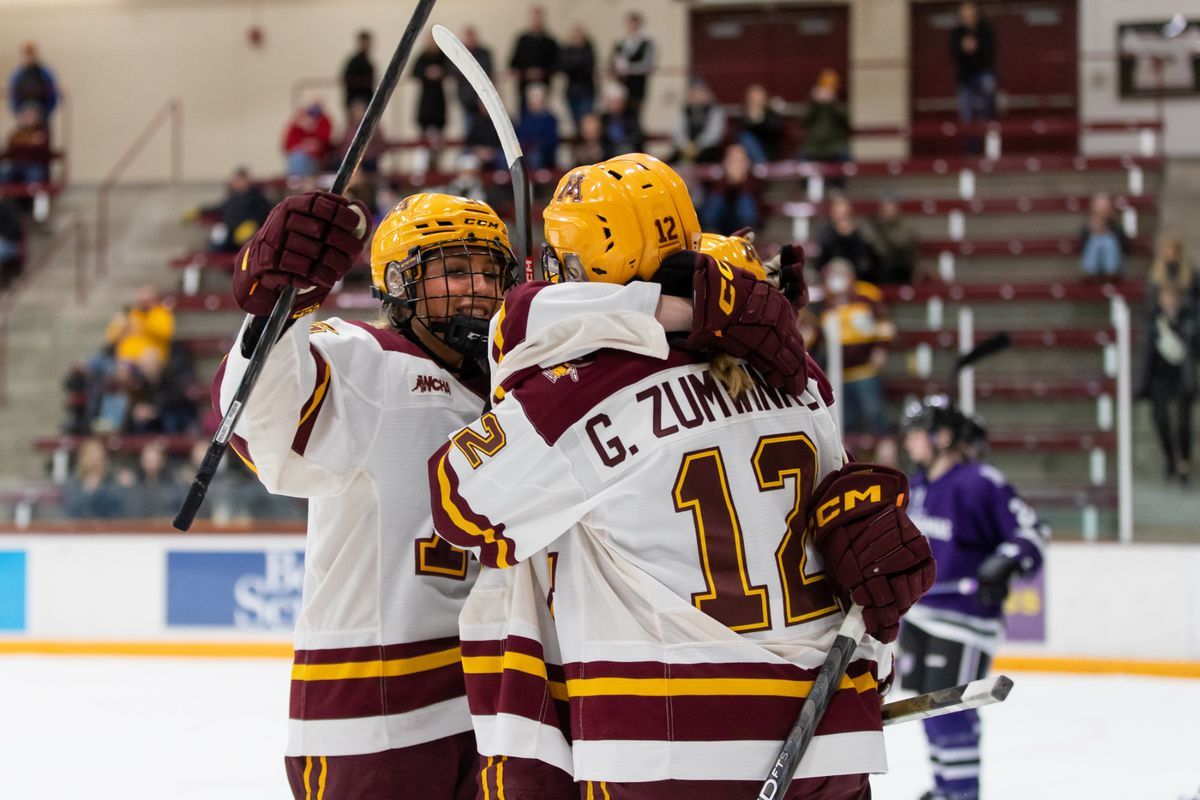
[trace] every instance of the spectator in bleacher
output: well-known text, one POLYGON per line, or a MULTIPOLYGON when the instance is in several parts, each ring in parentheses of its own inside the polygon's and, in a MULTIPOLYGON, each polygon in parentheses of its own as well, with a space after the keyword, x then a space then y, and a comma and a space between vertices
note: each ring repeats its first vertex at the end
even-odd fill
POLYGON ((1164 235, 1158 246, 1149 277, 1152 297, 1160 288, 1171 288, 1179 292, 1185 306, 1200 307, 1200 276, 1195 265, 1186 258, 1183 240, 1176 235, 1164 235))
POLYGON ((209 250, 216 252, 235 253, 263 223, 272 206, 261 190, 253 181, 247 167, 236 167, 226 184, 226 196, 217 204, 192 211, 189 215, 204 214, 217 217, 218 221, 211 231, 209 250))
POLYGON ((96 438, 88 438, 81 443, 76 453, 76 472, 65 484, 65 512, 71 519, 101 518, 120 518, 125 516, 124 499, 111 471, 108 453, 103 442, 96 438))
POLYGON ((707 84, 698 79, 691 82, 685 105, 681 111, 674 138, 675 150, 667 160, 676 164, 715 163, 722 159, 726 127, 726 115, 721 105, 717 103, 707 84))
POLYGON ((578 135, 577 140, 572 147, 572 163, 577 165, 594 164, 605 160, 610 157, 605 141, 603 124, 601 119, 596 113, 590 113, 583 116, 579 121, 578 135))
POLYGON ((995 40, 991 25, 981 14, 975 2, 963 2, 958 9, 959 22, 951 33, 951 51, 956 71, 958 101, 960 120, 964 123, 991 120, 995 118, 995 96, 997 86, 995 72, 995 40))
POLYGON ((753 163, 757 164, 775 161, 780 158, 784 131, 784 120, 780 113, 773 107, 766 88, 759 84, 752 84, 747 88, 742 115, 740 141, 753 163))
POLYGON ((24 259, 23 236, 23 224, 20 210, 14 201, 0 196, 0 291, 6 290, 21 273, 24 259))
POLYGON ((558 56, 557 71, 563 74, 566 81, 565 93, 567 104, 571 112, 576 135, 579 135, 582 118, 595 110, 596 86, 595 77, 596 63, 594 47, 582 26, 576 25, 571 30, 566 42, 559 51, 558 56))
POLYGON ((40 62, 36 46, 33 42, 26 42, 21 49, 21 64, 12 74, 9 84, 9 101, 12 112, 16 115, 26 106, 32 104, 40 113, 41 119, 47 119, 57 106, 59 97, 56 82, 50 70, 40 62))
POLYGON ((857 278, 864 280, 875 275, 874 255, 854 214, 850 201, 842 195, 834 195, 830 201, 828 222, 824 225, 818 236, 819 252, 815 261, 816 267, 820 269, 835 259, 843 259, 850 263, 854 270, 857 278))
POLYGON ((919 236, 914 225, 901 215, 899 203, 894 195, 887 193, 881 198, 878 215, 864 227, 863 233, 872 256, 869 260, 873 267, 863 278, 878 285, 903 285, 912 283, 916 270, 920 244, 919 236))
POLYGON ((186 493, 186 485, 179 480, 176 471, 168 468, 167 452, 163 441, 154 440, 143 446, 139 454, 137 469, 128 468, 117 471, 116 482, 124 489, 123 496, 125 516, 136 519, 147 519, 171 517, 178 511, 186 493))
MULTIPOLYGON (((426 48, 419 54, 413 67, 412 74, 421 85, 417 105, 416 124, 422 138, 429 149, 428 170, 437 171, 439 155, 442 149, 447 118, 447 108, 444 81, 447 75, 448 61, 430 34, 426 48)), ((418 172, 426 171, 418 166, 418 172)))
POLYGON ((605 86, 602 94, 603 102, 603 110, 601 120, 606 150, 606 159, 623 153, 642 152, 645 141, 640 124, 629 112, 626 100, 627 93, 623 85, 610 83, 605 86))
POLYGON ((844 162, 850 160, 849 145, 850 131, 848 114, 845 106, 838 98, 841 80, 837 71, 827 67, 819 73, 818 78, 810 93, 810 101, 802 119, 805 135, 802 157, 807 161, 828 162, 844 162))
MULTIPOLYGON (((456 82, 456 93, 463 116, 463 133, 470 130, 481 112, 479 99, 474 89, 453 63, 449 63, 448 67, 456 82)), ((463 29, 460 40, 465 48, 472 54, 483 71, 491 79, 493 75, 494 64, 491 50, 480 42, 476 28, 472 26, 468 26, 463 29)))
POLYGON ((161 364, 166 361, 174 331, 174 314, 162 301, 157 289, 152 286, 144 286, 137 291, 135 302, 112 320, 106 330, 106 339, 114 348, 114 356, 117 361, 139 362, 146 351, 155 352, 161 364))
POLYGON ((523 113, 527 98, 526 91, 528 86, 533 83, 549 84, 558 61, 559 44, 546 30, 544 8, 535 5, 530 12, 530 28, 519 35, 514 47, 509 66, 518 81, 518 95, 523 113))
POLYGON ((751 162, 744 147, 739 144, 731 144, 726 149, 722 164, 723 177, 706 188, 703 200, 698 209, 701 226, 704 231, 729 235, 742 228, 757 228, 760 222, 759 189, 751 173, 751 162))
POLYGON ((191 351, 185 343, 175 340, 171 344, 167 360, 162 370, 155 398, 162 432, 169 435, 183 434, 195 431, 197 427, 200 407, 206 400, 206 389, 197 379, 194 361, 191 351))
MULTIPOLYGON (((378 175, 380 160, 388 150, 388 142, 381 123, 377 123, 376 127, 363 152, 359 170, 373 176, 378 175)), ((368 102, 359 98, 352 101, 347 110, 347 118, 341 141, 334 152, 334 158, 339 163, 348 151, 368 106, 368 102)))
POLYGON ((1196 369, 1200 356, 1200 330, 1198 326, 1196 306, 1187 304, 1186 299, 1179 289, 1171 285, 1159 286, 1152 300, 1143 345, 1141 375, 1136 396, 1151 401, 1154 423, 1165 460, 1165 474, 1168 482, 1177 480, 1185 485, 1189 482, 1192 432, 1192 408, 1197 386, 1196 369))
POLYGON ((1129 252, 1128 240, 1108 194, 1102 192, 1093 195, 1087 220, 1081 231, 1080 244, 1082 269, 1089 278, 1106 279, 1119 277, 1123 271, 1125 258, 1129 252))
POLYGON ((332 131, 332 124, 319 101, 315 101, 295 111, 285 132, 283 147, 288 178, 300 178, 316 176, 323 167, 331 147, 332 131))
POLYGON ((479 101, 478 112, 471 120, 471 125, 466 131, 464 139, 464 151, 469 152, 479 158, 484 168, 490 170, 508 168, 503 159, 501 145, 497 131, 487 115, 481 101, 479 101))
POLYGON ((84 364, 76 363, 71 366, 63 380, 62 387, 65 394, 65 417, 61 427, 62 433, 69 435, 85 435, 91 432, 92 413, 90 391, 90 375, 84 364))
POLYGON ((547 105, 547 89, 543 84, 531 83, 526 90, 525 110, 521 113, 515 130, 528 164, 531 169, 554 169, 557 164, 557 151, 559 143, 559 134, 558 121, 547 105))
POLYGON ((635 11, 628 14, 626 18, 626 35, 616 42, 612 57, 612 72, 627 90, 627 101, 631 115, 641 124, 641 110, 647 93, 649 78, 654 69, 656 60, 656 46, 654 40, 645 29, 643 16, 635 11))
POLYGON ((894 329, 883 303, 882 293, 873 285, 856 279, 853 266, 845 259, 837 258, 827 263, 823 270, 823 298, 812 308, 823 328, 833 317, 841 334, 844 385, 842 394, 844 427, 846 432, 885 436, 890 428, 884 407, 882 382, 879 374, 886 362, 888 345, 894 336, 894 329))
POLYGON ((342 73, 342 82, 344 98, 344 106, 348 111, 353 103, 360 100, 368 104, 375 88, 375 69, 370 57, 372 38, 370 31, 363 29, 357 33, 357 49, 345 63, 342 73))
POLYGON ((26 103, 17 113, 16 126, 8 138, 5 151, 0 157, 0 183, 42 183, 48 180, 51 154, 49 130, 40 109, 32 103, 26 103))

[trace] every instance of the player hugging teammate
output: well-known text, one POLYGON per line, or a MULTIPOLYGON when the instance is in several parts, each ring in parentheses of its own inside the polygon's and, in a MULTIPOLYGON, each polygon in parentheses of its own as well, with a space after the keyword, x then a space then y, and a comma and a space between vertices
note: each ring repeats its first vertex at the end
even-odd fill
POLYGON ((794 313, 783 296, 750 273, 696 251, 701 233, 682 179, 658 160, 636 153, 568 172, 545 211, 545 263, 566 285, 524 284, 510 292, 491 329, 493 408, 446 442, 429 462, 430 499, 437 534, 477 555, 485 569, 462 615, 464 666, 484 765, 481 789, 484 797, 721 798, 755 796, 792 724, 844 616, 839 598, 862 605, 867 631, 786 797, 843 800, 869 797, 868 773, 885 769, 879 695, 892 673, 887 643, 897 637, 899 618, 934 580, 928 544, 904 513, 908 482, 894 469, 847 463, 824 377, 801 351, 794 369, 766 376, 755 366, 795 345, 794 313), (542 300, 592 284, 653 285, 694 300, 695 320, 691 335, 667 340, 634 318, 579 317, 548 323, 542 300), (713 335, 729 314, 742 321, 713 335))
MULTIPOLYGON (((917 471, 911 478, 911 516, 930 541, 938 572, 938 585, 908 612, 901 634, 900 680, 905 688, 921 693, 965 683, 983 677, 1004 634, 1002 606, 1013 576, 1027 576, 1039 570, 1049 531, 996 468, 982 460, 987 434, 980 422, 958 410, 946 397, 932 397, 905 410, 905 448, 917 471)), ((979 795, 980 757, 980 724, 978 712, 970 710, 924 720, 936 786, 921 800, 976 800, 979 795)))

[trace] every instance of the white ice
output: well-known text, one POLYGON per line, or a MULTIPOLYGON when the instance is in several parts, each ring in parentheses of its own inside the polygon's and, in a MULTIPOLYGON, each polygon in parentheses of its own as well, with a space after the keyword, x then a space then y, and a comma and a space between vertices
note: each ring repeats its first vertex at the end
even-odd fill
MULTIPOLYGON (((0 656, 0 797, 16 800, 290 800, 282 764, 290 664, 281 660, 261 660, 0 656)), ((1016 685, 1007 703, 984 711, 984 797, 997 800, 1191 800, 1200 790, 1200 738, 1195 720, 1200 709, 1200 680, 1064 676, 1012 673, 1016 685)), ((891 774, 873 778, 875 800, 913 800, 930 785, 921 725, 917 723, 889 728, 887 736, 891 774)))

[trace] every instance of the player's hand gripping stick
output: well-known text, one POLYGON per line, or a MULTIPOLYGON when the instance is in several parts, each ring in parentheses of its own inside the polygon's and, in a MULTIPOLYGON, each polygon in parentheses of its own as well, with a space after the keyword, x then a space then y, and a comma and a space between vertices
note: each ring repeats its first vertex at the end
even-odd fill
POLYGON ((861 608, 855 604, 850 609, 839 629, 833 645, 818 673, 799 715, 757 796, 757 800, 778 800, 784 797, 799 764, 818 726, 852 659, 859 642, 866 631, 861 608))
MULTIPOLYGON (((298 290, 295 285, 288 285, 281 290, 256 342, 247 367, 178 514, 173 521, 173 526, 182 531, 189 529, 213 479, 246 401, 252 391, 268 355, 281 334, 294 306, 298 290)), ((367 108, 335 176, 331 190, 335 194, 341 194, 361 162, 365 149, 373 134, 436 0, 418 0, 417 5, 367 108)))

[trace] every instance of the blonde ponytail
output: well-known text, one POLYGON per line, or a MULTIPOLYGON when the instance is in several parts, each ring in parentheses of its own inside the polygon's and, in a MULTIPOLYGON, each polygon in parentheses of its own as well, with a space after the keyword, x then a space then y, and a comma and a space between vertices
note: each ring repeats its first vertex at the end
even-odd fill
POLYGON ((722 385, 735 401, 753 387, 753 382, 749 374, 738 359, 725 353, 718 353, 711 360, 711 373, 722 385))

